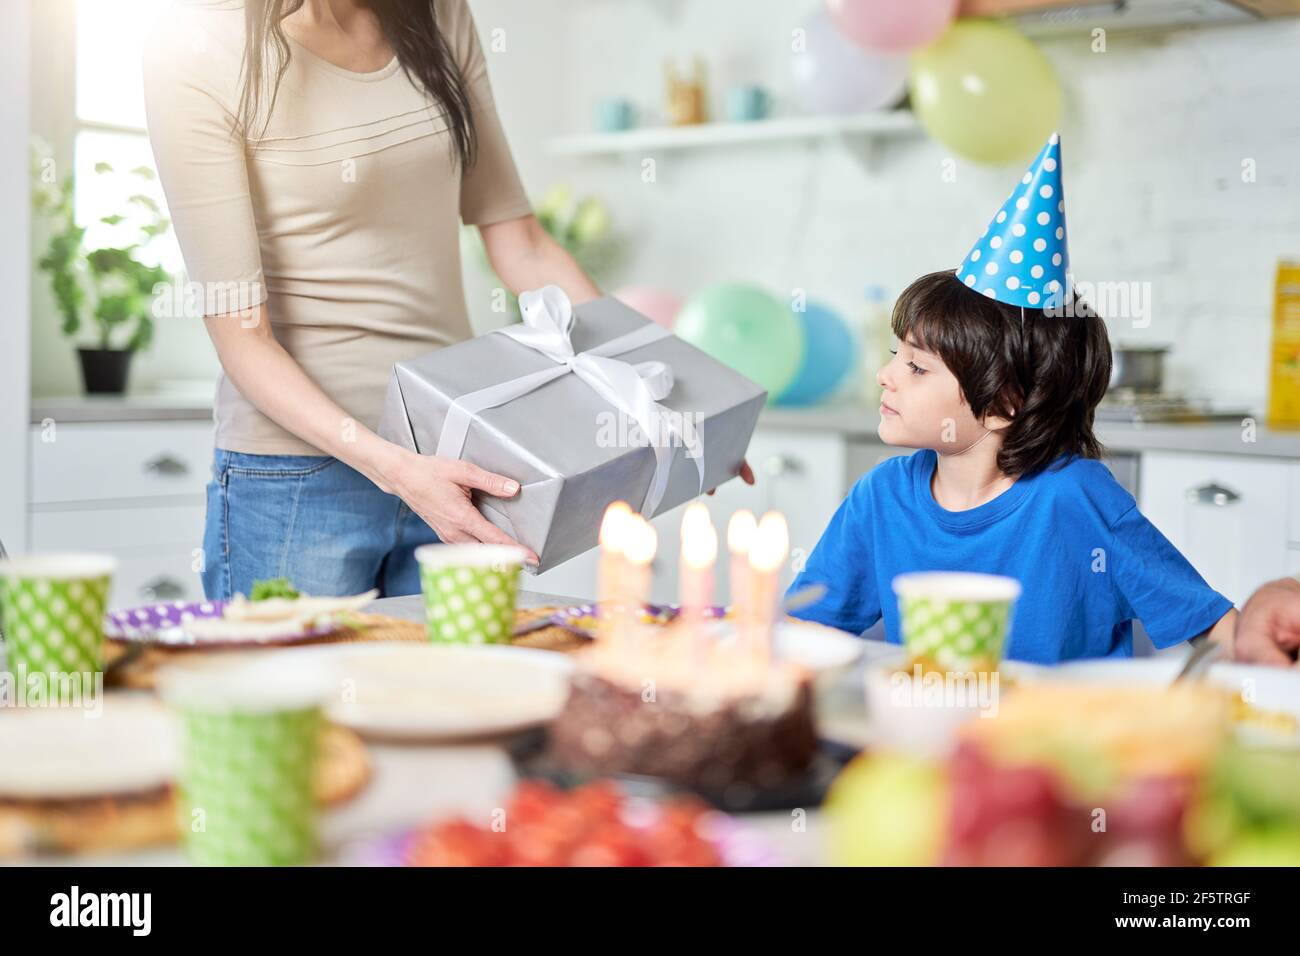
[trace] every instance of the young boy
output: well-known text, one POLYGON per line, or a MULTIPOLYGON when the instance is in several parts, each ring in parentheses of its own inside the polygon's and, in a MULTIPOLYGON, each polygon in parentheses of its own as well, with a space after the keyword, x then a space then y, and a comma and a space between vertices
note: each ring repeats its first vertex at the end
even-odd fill
POLYGON ((1231 646, 1237 612, 1138 510, 1134 501, 1099 460, 1103 450, 1092 430, 1094 411, 1110 382, 1111 354, 1104 321, 1068 296, 1064 211, 1060 180, 1059 138, 1054 135, 957 272, 927 274, 903 291, 891 323, 899 344, 894 357, 878 374, 883 393, 879 434, 885 444, 921 449, 911 456, 888 459, 859 480, 840 506, 791 589, 824 583, 826 596, 797 615, 858 634, 883 617, 889 640, 901 641, 899 613, 890 582, 900 573, 928 570, 975 571, 1016 577, 1022 586, 1004 651, 1009 658, 1044 663, 1091 657, 1132 656, 1132 621, 1138 618, 1158 649, 1206 634, 1231 646))

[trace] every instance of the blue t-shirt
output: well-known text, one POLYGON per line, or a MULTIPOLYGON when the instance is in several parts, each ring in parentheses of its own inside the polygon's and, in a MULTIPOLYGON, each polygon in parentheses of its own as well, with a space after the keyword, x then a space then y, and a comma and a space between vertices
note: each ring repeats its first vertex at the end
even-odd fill
POLYGON ((836 512, 790 591, 815 583, 825 584, 828 593, 817 603, 796 613, 800 617, 859 634, 883 617, 889 641, 901 642, 898 606, 890 584, 896 575, 917 571, 974 571, 1010 576, 1020 581, 1023 591, 1015 607, 1005 657, 1046 664, 1080 658, 1132 656, 1132 619, 1140 620, 1153 643, 1161 649, 1189 639, 1212 627, 1234 605, 1211 588, 1164 536, 1136 509, 1136 501, 1098 460, 1063 457, 1040 473, 1021 478, 997 498, 967 511, 947 512, 934 499, 930 485, 938 457, 932 449, 888 460, 860 478, 836 512))

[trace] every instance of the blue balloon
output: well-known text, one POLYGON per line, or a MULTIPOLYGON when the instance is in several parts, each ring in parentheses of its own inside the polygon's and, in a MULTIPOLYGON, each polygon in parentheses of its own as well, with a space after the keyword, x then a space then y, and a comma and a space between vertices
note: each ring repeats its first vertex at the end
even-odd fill
POLYGON ((808 301, 803 312, 793 312, 802 327, 805 346, 801 365, 794 380, 776 399, 776 404, 806 406, 824 401, 836 391, 857 363, 858 345, 856 337, 842 318, 832 309, 819 303, 808 301))

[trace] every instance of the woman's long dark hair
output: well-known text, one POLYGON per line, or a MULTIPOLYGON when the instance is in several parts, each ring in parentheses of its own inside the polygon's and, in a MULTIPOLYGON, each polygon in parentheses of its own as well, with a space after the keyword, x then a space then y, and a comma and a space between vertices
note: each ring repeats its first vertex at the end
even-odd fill
MULTIPOLYGON (((407 75, 442 108, 452 136, 455 152, 463 170, 472 165, 477 146, 468 88, 436 17, 435 0, 367 0, 366 6, 376 14, 384 34, 407 75)), ((265 129, 289 61, 290 49, 282 20, 300 9, 305 0, 244 0, 246 35, 239 120, 246 133, 252 130, 259 114, 265 129)))

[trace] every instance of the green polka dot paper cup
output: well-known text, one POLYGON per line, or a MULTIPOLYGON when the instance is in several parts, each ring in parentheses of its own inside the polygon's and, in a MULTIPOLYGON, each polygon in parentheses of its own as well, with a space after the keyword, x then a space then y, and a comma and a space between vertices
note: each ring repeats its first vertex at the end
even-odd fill
POLYGON ((73 675, 94 675, 103 671, 103 620, 117 562, 110 556, 88 554, 57 554, 29 556, 0 561, 0 633, 4 638, 5 665, 15 680, 27 686, 44 675, 67 678, 73 675))
POLYGON ((431 642, 439 644, 476 644, 509 643, 513 630, 519 577, 526 555, 522 548, 476 543, 427 545, 417 548, 415 555, 419 562, 428 636, 431 642))
POLYGON ((322 724, 322 703, 332 690, 328 675, 297 660, 291 666, 270 661, 259 664, 244 663, 172 670, 162 675, 161 692, 181 720, 182 762, 179 782, 178 821, 189 859, 195 864, 211 866, 296 866, 311 863, 317 854, 316 813, 313 784, 322 724))
POLYGON ((909 668, 919 665, 926 671, 992 672, 1000 663, 1015 603, 1021 592, 1021 584, 1013 578, 984 574, 951 572, 921 572, 901 575, 893 579, 892 586, 899 603, 903 642, 907 655, 909 668))

